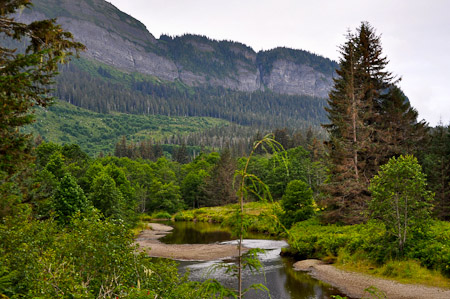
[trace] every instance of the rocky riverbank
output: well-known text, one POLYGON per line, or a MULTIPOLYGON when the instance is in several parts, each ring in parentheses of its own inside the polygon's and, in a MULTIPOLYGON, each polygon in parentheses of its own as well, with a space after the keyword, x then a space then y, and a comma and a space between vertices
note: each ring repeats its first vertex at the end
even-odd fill
POLYGON ((330 284, 337 288, 344 293, 351 297, 360 298, 368 294, 364 292, 365 289, 372 286, 385 293, 387 298, 392 299, 442 299, 446 299, 450 298, 450 289, 444 289, 419 285, 403 284, 390 280, 383 279, 364 274, 340 270, 333 266, 317 260, 310 259, 297 262, 293 265, 296 270, 308 272, 315 278, 330 284))

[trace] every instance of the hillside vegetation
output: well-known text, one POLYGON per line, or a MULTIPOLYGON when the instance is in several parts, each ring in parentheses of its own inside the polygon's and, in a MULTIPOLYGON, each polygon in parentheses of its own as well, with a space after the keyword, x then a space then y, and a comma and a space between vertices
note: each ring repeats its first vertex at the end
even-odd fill
POLYGON ((287 95, 277 94, 270 91, 241 92, 221 87, 192 87, 177 81, 173 82, 167 82, 156 77, 137 73, 128 73, 98 62, 84 59, 79 59, 62 68, 62 72, 57 78, 57 87, 55 95, 59 98, 77 106, 97 112, 108 113, 113 111, 126 113, 177 116, 200 116, 220 118, 241 125, 272 129, 277 127, 306 128, 310 126, 317 126, 326 120, 325 108, 326 100, 304 95, 287 95))
POLYGON ((173 117, 158 115, 134 115, 114 112, 108 114, 98 113, 83 109, 62 101, 58 101, 48 109, 37 108, 35 115, 37 121, 25 128, 25 132, 32 132, 35 136, 40 135, 46 141, 62 144, 77 144, 91 156, 98 155, 101 151, 105 154, 113 152, 116 144, 122 136, 127 136, 128 140, 140 141, 149 139, 158 142, 174 135, 181 136, 217 127, 225 126, 230 123, 220 119, 201 117, 173 117))

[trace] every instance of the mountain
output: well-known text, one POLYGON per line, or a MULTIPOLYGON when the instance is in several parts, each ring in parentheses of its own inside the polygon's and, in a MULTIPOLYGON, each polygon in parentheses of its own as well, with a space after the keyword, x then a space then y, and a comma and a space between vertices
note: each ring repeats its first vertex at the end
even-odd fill
POLYGON ((189 86, 212 86, 247 92, 270 90, 276 93, 294 95, 305 95, 322 98, 327 96, 332 84, 332 78, 337 64, 329 59, 301 50, 282 48, 258 52, 243 44, 229 41, 216 41, 203 36, 185 35, 177 37, 162 36, 157 40, 141 22, 122 12, 108 2, 101 0, 35 0, 33 10, 24 10, 17 19, 24 22, 47 18, 57 18, 64 29, 73 33, 76 39, 87 46, 87 50, 82 56, 128 72, 135 72, 156 77, 162 80, 170 82, 178 81, 189 86))
MULTIPOLYGON (((232 144, 247 144, 256 133, 285 127, 294 131, 320 130, 320 124, 328 121, 325 110, 327 94, 331 88, 337 63, 326 58, 301 50, 281 48, 257 52, 244 44, 230 41, 216 41, 207 37, 190 34, 176 37, 164 35, 156 39, 142 23, 103 0, 35 0, 33 9, 26 9, 15 15, 16 20, 27 23, 35 20, 55 18, 64 29, 73 33, 76 39, 86 45, 87 49, 80 57, 61 67, 60 74, 56 79, 54 96, 71 104, 52 110, 48 113, 37 112, 37 123, 29 129, 47 140, 62 143, 78 143, 92 155, 107 151, 125 134, 134 140, 151 139, 174 144, 168 137, 161 139, 158 131, 150 130, 141 131, 141 127, 125 129, 128 123, 157 123, 163 119, 155 116, 174 117, 208 117, 226 121, 226 127, 217 125, 199 126, 195 131, 189 121, 181 121, 171 133, 172 139, 176 136, 185 136, 183 141, 193 146, 207 144, 217 149, 232 144), (109 115, 122 115, 114 123, 100 124, 109 115), (87 109, 98 114, 78 113, 75 106, 87 109)), ((12 44, 7 39, 2 41, 3 46, 23 49, 24 44, 12 44)))

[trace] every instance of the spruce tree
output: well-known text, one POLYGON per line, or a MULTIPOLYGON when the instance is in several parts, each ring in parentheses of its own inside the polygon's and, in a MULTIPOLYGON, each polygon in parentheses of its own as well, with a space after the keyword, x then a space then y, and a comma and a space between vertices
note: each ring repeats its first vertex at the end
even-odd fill
POLYGON ((340 220, 346 222, 358 221, 364 207, 364 203, 368 198, 364 192, 366 185, 360 173, 365 165, 364 161, 361 157, 361 153, 369 147, 371 129, 367 126, 368 112, 372 110, 372 103, 365 98, 365 88, 362 83, 362 78, 366 79, 362 73, 361 58, 361 51, 358 36, 349 32, 347 36, 347 41, 341 48, 340 68, 336 71, 338 76, 334 81, 334 87, 329 96, 327 111, 330 123, 322 126, 329 132, 330 138, 327 143, 329 152, 330 164, 330 180, 323 190, 328 195, 325 203, 327 210, 325 214, 327 220, 332 222, 340 220))
POLYGON ((370 195, 368 188, 369 180, 377 173, 379 166, 385 163, 393 156, 397 156, 401 154, 412 154, 415 149, 415 145, 424 138, 426 131, 426 123, 417 121, 417 113, 411 106, 399 88, 395 85, 398 81, 394 80, 392 73, 386 70, 388 62, 387 57, 383 56, 380 38, 370 24, 363 22, 355 33, 348 32, 347 41, 341 48, 340 68, 336 71, 338 76, 334 80, 334 86, 329 96, 327 111, 330 123, 322 125, 329 133, 328 149, 330 166, 329 171, 329 183, 323 188, 326 195, 323 203, 326 207, 325 220, 331 222, 357 223, 364 220, 365 211, 370 195))
POLYGON ((415 154, 420 150, 420 146, 427 143, 428 129, 427 124, 423 121, 417 121, 418 111, 411 106, 409 101, 399 87, 393 85, 386 96, 386 100, 382 101, 380 116, 382 121, 377 124, 378 131, 380 132, 379 137, 380 144, 379 149, 380 163, 383 165, 388 162, 391 157, 397 157, 401 155, 415 154))
POLYGON ((233 185, 234 178, 234 174, 236 169, 236 162, 234 158, 233 158, 229 149, 225 149, 221 154, 220 159, 217 163, 213 168, 211 172, 211 176, 207 179, 205 189, 204 189, 206 197, 204 201, 201 205, 208 206, 215 206, 228 204, 236 202, 236 191, 233 185))
POLYGON ((435 199, 434 203, 435 207, 433 213, 440 219, 448 221, 450 220, 450 125, 445 126, 440 122, 436 127, 432 129, 429 135, 431 140, 426 145, 421 153, 421 164, 423 165, 429 184, 430 189, 435 193, 435 199))

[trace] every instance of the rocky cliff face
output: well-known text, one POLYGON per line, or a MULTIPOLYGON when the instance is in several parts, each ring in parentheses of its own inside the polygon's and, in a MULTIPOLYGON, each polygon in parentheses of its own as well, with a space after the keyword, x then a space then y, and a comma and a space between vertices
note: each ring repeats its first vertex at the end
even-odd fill
POLYGON ((333 83, 331 76, 327 76, 311 67, 306 65, 298 64, 282 59, 280 59, 275 61, 269 74, 263 77, 263 82, 265 86, 277 93, 284 93, 292 95, 299 94, 305 94, 317 97, 327 97, 328 94, 333 83))
POLYGON ((34 0, 35 7, 32 11, 26 10, 16 18, 24 23, 40 19, 56 17, 64 29, 73 33, 76 39, 87 46, 87 51, 83 54, 87 57, 124 70, 153 75, 167 81, 179 80, 190 86, 206 85, 221 86, 235 90, 251 92, 268 88, 277 93, 326 97, 332 85, 333 68, 337 67, 336 63, 322 57, 318 57, 304 51, 289 49, 289 55, 285 55, 278 49, 261 53, 257 53, 247 46, 238 43, 214 41, 204 37, 190 35, 181 37, 156 39, 140 22, 118 10, 114 6, 103 0, 34 0), (260 55, 270 56, 270 64, 260 59, 260 55), (312 64, 307 55, 313 56, 319 63, 312 64), (316 66, 326 64, 326 68, 316 66))

